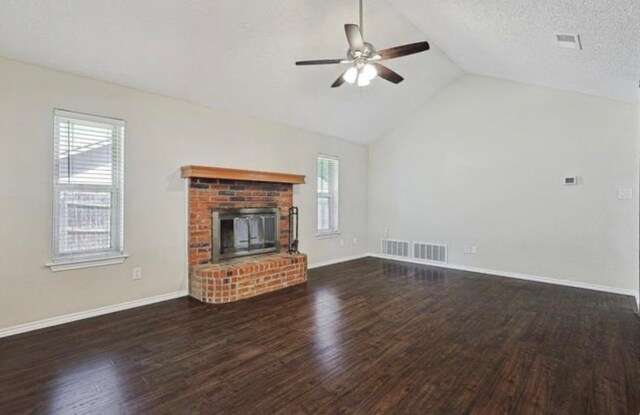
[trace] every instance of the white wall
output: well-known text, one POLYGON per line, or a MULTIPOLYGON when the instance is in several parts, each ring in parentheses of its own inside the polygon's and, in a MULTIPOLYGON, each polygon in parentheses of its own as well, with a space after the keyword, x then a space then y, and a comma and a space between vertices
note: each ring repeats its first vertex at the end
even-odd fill
POLYGON ((379 252, 380 239, 387 227, 391 238, 449 244, 450 264, 561 279, 637 291, 638 287, 638 106, 594 97, 483 77, 466 75, 443 92, 423 108, 370 147, 369 174, 369 212, 370 250, 379 252), (634 188, 634 200, 617 200, 617 187, 634 188), (580 185, 572 187, 563 186, 564 175, 580 175, 580 185), (464 245, 477 245, 479 255, 463 255, 464 245))
POLYGON ((366 240, 367 212, 367 147, 251 118, 233 115, 142 92, 0 58, 0 195, 0 328, 187 289, 186 230, 186 208, 185 181, 178 176, 182 165, 195 164, 307 174, 307 184, 295 187, 294 200, 301 210, 301 250, 309 254, 311 263, 362 253, 365 246, 353 245, 353 236, 366 240), (44 265, 51 260, 53 108, 59 108, 126 119, 127 124, 125 155, 125 249, 130 256, 124 264, 65 272, 52 273, 44 265), (340 247, 337 239, 316 240, 315 235, 315 161, 318 152, 340 156, 341 162, 341 230, 347 246, 340 247), (143 280, 132 281, 131 270, 136 266, 143 267, 143 280))

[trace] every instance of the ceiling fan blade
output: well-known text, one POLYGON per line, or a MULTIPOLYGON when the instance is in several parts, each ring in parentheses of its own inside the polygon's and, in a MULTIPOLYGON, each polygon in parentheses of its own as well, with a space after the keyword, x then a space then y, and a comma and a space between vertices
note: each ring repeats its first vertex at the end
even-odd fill
POLYGON ((317 60, 314 60, 298 61, 294 63, 299 66, 310 65, 321 65, 334 64, 338 64, 343 63, 344 59, 321 59, 317 60))
POLYGON ((425 41, 421 42, 413 43, 382 50, 376 53, 381 56, 381 60, 390 59, 396 58, 413 54, 418 53, 429 50, 430 46, 428 42, 425 41))
POLYGON ((401 83, 404 79, 403 77, 394 71, 385 66, 378 63, 373 63, 373 64, 377 71, 377 74, 379 77, 384 79, 395 84, 401 83))
POLYGON ((345 76, 346 71, 345 71, 337 78, 331 86, 331 88, 335 88, 339 87, 343 84, 345 83, 344 74, 345 76))
POLYGON ((352 24, 345 24, 345 31, 346 35, 351 51, 362 51, 364 48, 364 41, 358 25, 352 24))

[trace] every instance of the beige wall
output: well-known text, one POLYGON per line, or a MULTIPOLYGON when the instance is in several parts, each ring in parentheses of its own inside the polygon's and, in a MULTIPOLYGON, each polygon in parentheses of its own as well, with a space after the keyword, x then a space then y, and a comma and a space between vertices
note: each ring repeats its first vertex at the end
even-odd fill
POLYGON ((367 216, 367 147, 251 118, 233 115, 142 92, 0 58, 0 195, 0 328, 187 289, 185 181, 179 177, 179 166, 197 164, 307 174, 307 184, 295 187, 294 200, 301 210, 301 249, 308 254, 311 263, 363 253, 366 236, 367 216), (52 172, 52 116, 54 107, 126 119, 127 124, 125 155, 125 250, 130 256, 124 264, 64 272, 52 273, 44 265, 51 260, 52 172), (318 153, 337 155, 341 161, 341 228, 345 246, 341 247, 338 239, 315 239, 315 160, 318 153), (132 267, 142 266, 144 279, 135 281, 131 277, 132 267), (359 238, 360 244, 354 246, 352 238, 359 238))
POLYGON ((185 182, 179 176, 180 165, 200 164, 307 174, 308 185, 296 186, 294 200, 301 209, 301 245, 313 263, 379 250, 379 239, 387 228, 392 238, 449 243, 451 264, 557 278, 629 290, 638 290, 638 106, 483 77, 465 76, 369 148, 336 139, 250 118, 216 111, 187 103, 0 58, 0 328, 179 291, 187 289, 185 182), (126 119, 125 245, 130 258, 122 265, 52 273, 45 267, 51 255, 52 113, 54 107, 126 119), (315 239, 315 158, 318 153, 338 155, 341 160, 341 239, 315 239), (636 192, 632 201, 616 200, 617 187, 631 187, 636 192), (563 175, 580 175, 582 183, 575 187, 562 186, 563 175), (478 245, 479 255, 462 254, 463 245, 478 245), (143 267, 143 280, 131 279, 132 267, 143 267))
POLYGON ((638 292, 638 106, 599 98, 484 77, 466 75, 370 147, 369 210, 370 251, 379 252, 380 240, 387 228, 390 238, 449 244, 450 264, 573 281, 638 292), (617 200, 618 187, 633 188, 633 200, 617 200), (564 175, 579 175, 581 182, 578 186, 563 186, 564 175), (463 254, 465 244, 478 246, 478 255, 463 254))

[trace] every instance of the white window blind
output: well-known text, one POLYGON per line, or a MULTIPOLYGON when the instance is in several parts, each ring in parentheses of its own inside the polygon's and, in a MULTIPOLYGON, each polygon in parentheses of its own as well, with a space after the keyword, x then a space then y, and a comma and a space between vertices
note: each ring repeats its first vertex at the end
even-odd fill
POLYGON ((324 234, 337 233, 339 230, 339 160, 335 157, 319 155, 317 167, 318 169, 317 177, 318 215, 317 230, 318 234, 324 234))
POLYGON ((123 165, 124 121, 115 119, 88 115, 59 110, 54 111, 54 199, 53 262, 70 262, 104 258, 123 254, 123 165))

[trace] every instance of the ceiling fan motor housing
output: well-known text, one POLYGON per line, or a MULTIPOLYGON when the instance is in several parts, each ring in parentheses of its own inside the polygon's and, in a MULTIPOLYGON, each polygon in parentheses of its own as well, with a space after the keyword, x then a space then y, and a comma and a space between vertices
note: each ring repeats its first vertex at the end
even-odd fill
POLYGON ((371 58, 376 55, 376 50, 374 46, 370 43, 364 41, 364 46, 362 50, 354 50, 348 49, 347 54, 347 59, 355 61, 362 60, 366 60, 371 58))

